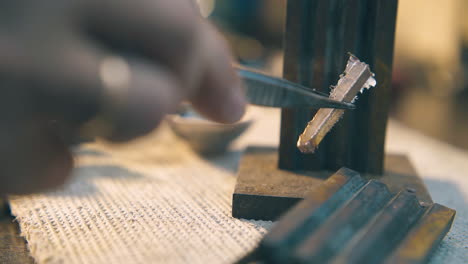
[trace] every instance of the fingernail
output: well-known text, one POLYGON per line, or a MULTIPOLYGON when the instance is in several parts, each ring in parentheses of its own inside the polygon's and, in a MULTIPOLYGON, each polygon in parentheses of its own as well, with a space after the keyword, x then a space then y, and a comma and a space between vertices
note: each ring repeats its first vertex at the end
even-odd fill
POLYGON ((243 116, 245 112, 246 104, 246 99, 244 94, 239 87, 235 87, 237 88, 231 90, 232 92, 229 103, 226 106, 226 121, 229 123, 233 123, 239 121, 243 116))

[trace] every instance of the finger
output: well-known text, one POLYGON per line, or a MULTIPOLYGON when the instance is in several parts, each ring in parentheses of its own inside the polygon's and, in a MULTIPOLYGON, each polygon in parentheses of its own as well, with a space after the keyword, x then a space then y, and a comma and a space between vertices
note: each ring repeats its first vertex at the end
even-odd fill
POLYGON ((112 1, 112 5, 108 7, 109 1, 93 1, 100 3, 92 8, 95 12, 91 20, 97 32, 107 38, 107 43, 123 45, 128 49, 141 52, 154 63, 165 65, 174 72, 181 84, 182 93, 193 95, 195 105, 202 113, 216 121, 225 122, 233 122, 242 116, 245 104, 238 79, 231 69, 229 56, 223 42, 216 37, 216 33, 205 24, 196 13, 188 0, 161 1, 150 1, 140 0, 130 3, 125 0, 112 1), (200 82, 202 78, 205 88, 200 89, 200 82), (101 14, 102 10, 106 10, 106 15, 101 14))
POLYGON ((84 126, 83 132, 87 138, 99 136, 118 141, 128 140, 144 134, 150 131, 159 124, 165 114, 174 110, 184 95, 179 87, 178 81, 171 72, 162 67, 140 60, 132 58, 125 59, 95 46, 91 43, 78 39, 71 39, 59 46, 68 47, 64 49, 57 49, 49 54, 49 65, 43 69, 37 66, 34 70, 35 78, 27 82, 30 86, 39 110, 60 121, 57 124, 65 134, 70 134, 84 126), (96 120, 99 122, 89 122, 99 113, 104 114, 105 120, 96 120))
POLYGON ((118 0, 92 1, 89 10, 87 27, 91 34, 101 40, 107 45, 114 47, 118 50, 123 50, 132 52, 163 65, 167 65, 182 81, 182 88, 189 90, 199 81, 197 57, 199 46, 199 31, 201 23, 201 19, 195 9, 191 0, 156 1, 150 0, 138 0, 134 1, 118 0))
POLYGON ((145 134, 154 129, 161 121, 167 113, 174 111, 184 96, 180 91, 177 80, 173 76, 171 72, 164 69, 164 68, 135 59, 129 59, 126 67, 122 58, 115 57, 103 60, 115 60, 102 63, 100 71, 105 91, 104 95, 106 98, 103 102, 103 111, 101 116, 104 120, 97 119, 98 122, 106 122, 110 124, 109 132, 103 137, 115 141, 126 141, 145 134), (113 68, 112 63, 119 64, 128 71, 128 83, 121 89, 114 91, 115 87, 110 82, 112 77, 113 68))
POLYGON ((90 46, 81 40, 69 35, 58 40, 55 46, 38 51, 35 59, 25 60, 21 65, 14 73, 5 77, 15 82, 12 85, 20 88, 26 91, 32 99, 30 103, 38 112, 55 120, 59 120, 71 124, 80 124, 88 120, 98 112, 102 95, 101 81, 99 78, 99 61, 95 54, 90 51, 90 46))
POLYGON ((67 53, 73 58, 81 58, 81 64, 71 64, 72 71, 78 73, 86 80, 95 80, 88 83, 99 97, 95 100, 90 100, 97 102, 98 116, 89 122, 85 123, 81 131, 90 137, 99 136, 115 141, 126 141, 148 133, 158 125, 166 114, 174 110, 185 95, 180 88, 178 80, 172 73, 163 67, 140 59, 115 55, 108 51, 97 48, 90 43, 82 43, 80 48, 74 48, 72 52, 67 53))
POLYGON ((191 102, 198 111, 205 116, 215 121, 226 123, 231 123, 239 120, 244 114, 246 102, 244 92, 242 88, 241 83, 237 75, 231 65, 232 60, 225 42, 215 30, 214 28, 208 26, 204 29, 203 40, 204 40, 203 59, 202 63, 205 65, 205 70, 203 73, 202 81, 197 93, 192 97, 191 102))
POLYGON ((27 121, 19 120, 14 124, 10 122, 7 127, 1 127, 0 160, 1 165, 0 170, 1 179, 0 194, 21 194, 41 191, 62 185, 70 174, 73 166, 73 159, 65 144, 60 139, 56 132, 49 127, 46 122, 38 119, 31 119, 27 121))

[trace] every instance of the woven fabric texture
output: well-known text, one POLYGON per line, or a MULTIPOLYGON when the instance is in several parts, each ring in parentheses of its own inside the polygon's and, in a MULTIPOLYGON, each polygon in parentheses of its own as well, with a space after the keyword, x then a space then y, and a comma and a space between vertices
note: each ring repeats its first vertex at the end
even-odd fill
MULTIPOLYGON (((83 146, 76 151, 77 167, 70 183, 58 190, 42 194, 9 197, 11 208, 28 243, 31 254, 38 263, 230 263, 251 250, 271 226, 271 222, 241 220, 231 218, 231 201, 235 180, 235 173, 241 151, 245 145, 252 142, 263 145, 276 145, 279 137, 279 112, 274 110, 254 109, 257 122, 237 143, 231 152, 208 160, 199 156, 174 137, 166 126, 162 126, 159 132, 125 146, 112 146, 101 142, 83 146)), ((468 242, 468 207, 466 203, 468 195, 468 153, 427 138, 391 122, 388 140, 388 151, 408 153, 418 171, 423 177, 435 201, 457 210, 458 214, 452 229, 433 257, 430 263, 466 263, 468 242)))

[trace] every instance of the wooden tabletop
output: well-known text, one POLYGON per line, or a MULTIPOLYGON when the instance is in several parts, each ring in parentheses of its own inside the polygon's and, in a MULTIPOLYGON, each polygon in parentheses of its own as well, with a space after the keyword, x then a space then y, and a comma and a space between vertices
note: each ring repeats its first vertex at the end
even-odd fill
POLYGON ((5 200, 0 198, 0 263, 12 263, 10 264, 20 263, 22 264, 35 263, 29 254, 27 247, 26 242, 20 235, 18 224, 11 215, 9 209, 5 200))

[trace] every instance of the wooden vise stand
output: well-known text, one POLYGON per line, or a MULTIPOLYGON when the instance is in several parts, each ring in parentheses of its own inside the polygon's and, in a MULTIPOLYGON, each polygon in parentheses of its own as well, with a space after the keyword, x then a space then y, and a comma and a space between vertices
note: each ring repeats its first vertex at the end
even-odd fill
POLYGON ((376 76, 378 86, 359 96, 356 110, 347 112, 344 116, 326 137, 315 154, 311 155, 302 154, 296 147, 296 141, 307 123, 314 115, 315 111, 308 109, 282 109, 281 120, 281 134, 279 150, 251 147, 246 152, 240 164, 238 179, 233 199, 233 216, 238 218, 274 220, 298 201, 305 197, 309 191, 341 167, 348 167, 370 178, 378 178, 395 188, 405 187, 416 191, 418 198, 423 202, 433 202, 424 185, 405 156, 385 155, 384 146, 390 96, 395 26, 398 0, 334 0, 296 0, 288 1, 287 8, 284 55, 284 78, 328 93, 331 85, 336 83, 345 66, 349 51, 368 64, 376 76))
POLYGON ((377 79, 377 86, 358 97, 355 111, 348 111, 327 136, 313 155, 304 155, 296 148, 296 141, 308 122, 316 112, 309 109, 281 109, 281 134, 279 150, 274 148, 249 147, 241 160, 236 187, 233 195, 232 214, 238 218, 265 220, 280 220, 265 237, 254 251, 238 263, 248 263, 252 260, 261 260, 267 263, 326 263, 330 260, 346 260, 350 263, 363 263, 377 256, 381 263, 386 256, 388 263, 423 263, 448 231, 455 215, 455 210, 433 203, 430 195, 405 155, 385 155, 384 147, 390 97, 397 0, 289 0, 287 6, 283 78, 328 93, 331 85, 336 83, 345 66, 349 51, 368 64, 377 79), (375 205, 383 194, 388 195, 380 205, 375 205), (301 203, 286 213, 294 205, 304 199, 301 203))

